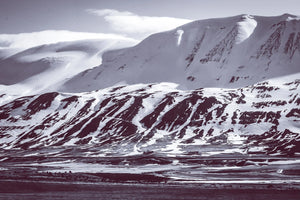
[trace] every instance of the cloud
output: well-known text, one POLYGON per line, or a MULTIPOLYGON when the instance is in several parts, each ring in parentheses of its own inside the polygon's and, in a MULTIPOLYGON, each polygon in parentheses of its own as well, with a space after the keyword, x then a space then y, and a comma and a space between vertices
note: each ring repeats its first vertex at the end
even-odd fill
POLYGON ((176 18, 168 17, 160 17, 144 16, 140 16, 130 12, 126 11, 122 12, 117 10, 109 9, 103 9, 99 10, 93 9, 89 9, 85 11, 89 12, 88 13, 102 17, 107 21, 113 30, 125 34, 132 34, 144 36, 147 36, 154 33, 173 29, 184 24, 191 22, 191 20, 185 19, 176 18))
POLYGON ((15 48, 24 49, 45 44, 49 44, 61 42, 65 42, 82 40, 97 39, 108 39, 123 40, 127 40, 136 41, 130 38, 119 35, 114 34, 94 33, 78 32, 74 32, 62 30, 47 30, 45 31, 28 33, 12 34, 0 34, 0 50, 2 49, 15 48))

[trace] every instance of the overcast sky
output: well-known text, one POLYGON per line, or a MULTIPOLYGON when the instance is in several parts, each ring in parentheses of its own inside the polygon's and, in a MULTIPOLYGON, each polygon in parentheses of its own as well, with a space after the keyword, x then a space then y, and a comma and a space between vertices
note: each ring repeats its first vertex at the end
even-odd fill
POLYGON ((155 32, 155 30, 166 29, 186 23, 193 20, 231 16, 241 14, 246 14, 270 16, 280 15, 286 13, 300 15, 299 10, 300 0, 0 0, 0 33, 16 33, 33 32, 45 30, 64 30, 85 32, 108 33, 115 33, 135 37, 141 37, 145 34, 155 32))

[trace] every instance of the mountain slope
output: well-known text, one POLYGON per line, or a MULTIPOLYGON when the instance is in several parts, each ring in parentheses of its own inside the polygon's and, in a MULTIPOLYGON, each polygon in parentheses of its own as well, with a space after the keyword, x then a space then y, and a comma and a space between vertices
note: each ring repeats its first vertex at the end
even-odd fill
POLYGON ((176 89, 176 85, 169 83, 113 87, 88 93, 68 94, 54 92, 45 94, 18 98, 0 107, 0 139, 1 149, 19 148, 26 149, 36 147, 75 146, 79 145, 89 151, 89 147, 97 147, 97 152, 129 154, 151 151, 180 154, 192 152, 201 152, 204 146, 212 145, 214 152, 219 148, 224 149, 218 153, 235 152, 258 152, 262 153, 291 155, 300 153, 299 118, 300 111, 299 88, 300 82, 297 74, 289 77, 262 82, 248 87, 237 89, 227 89, 209 88, 186 91, 176 89))
POLYGON ((200 183, 206 189, 206 184, 210 183, 217 188, 219 182, 231 187, 233 183, 250 183, 251 191, 256 183, 259 189, 266 187, 272 191, 276 188, 299 188, 300 156, 300 67, 300 30, 298 17, 286 14, 278 17, 263 17, 244 15, 228 18, 196 21, 168 32, 155 34, 133 47, 107 51, 109 49, 132 46, 136 42, 127 38, 101 37, 97 39, 76 40, 39 45, 39 41, 30 41, 31 45, 23 47, 16 39, 11 43, 0 40, 0 83, 6 85, 0 85, 0 164, 1 178, 10 180, 31 180, 64 181, 141 183, 146 182, 200 183))
POLYGON ((0 48, 0 85, 1 83, 0 92, 5 93, 22 95, 21 90, 23 95, 30 94, 35 94, 45 90, 50 91, 55 91, 57 86, 62 84, 67 79, 87 69, 89 69, 100 64, 102 53, 110 49, 121 48, 134 45, 136 41, 128 38, 106 34, 75 33, 63 31, 45 31, 43 32, 14 35, 0 35, 0 39, 4 44, 5 40, 8 44, 0 48))
POLYGON ((252 84, 274 77, 278 77, 299 72, 300 54, 300 18, 296 16, 287 14, 277 17, 261 17, 257 16, 243 15, 227 18, 203 20, 193 22, 177 28, 171 31, 155 34, 149 37, 134 47, 107 52, 103 56, 103 61, 101 65, 92 69, 81 73, 74 77, 61 87, 60 91, 73 92, 78 92, 91 91, 96 89, 108 87, 120 83, 134 84, 139 83, 155 83, 164 81, 178 83, 180 88, 185 89, 195 89, 201 87, 216 87, 229 88, 240 87, 252 84))

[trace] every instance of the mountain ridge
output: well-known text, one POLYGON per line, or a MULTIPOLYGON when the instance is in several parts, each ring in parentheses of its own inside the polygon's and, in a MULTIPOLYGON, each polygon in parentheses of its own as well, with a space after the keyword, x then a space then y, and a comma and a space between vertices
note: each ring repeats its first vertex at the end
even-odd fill
MULTIPOLYGON (((112 182, 129 183, 157 183, 164 182, 188 184, 198 183, 206 189, 207 182, 219 189, 219 183, 224 183, 224 189, 236 182, 239 190, 241 183, 247 183, 251 189, 266 187, 272 191, 276 188, 299 188, 300 156, 300 25, 300 18, 287 14, 277 17, 263 17, 244 15, 226 18, 197 21, 166 32, 154 34, 138 44, 129 39, 103 38, 99 40, 84 40, 41 45, 23 49, 0 48, 0 81, 8 85, 0 85, 0 169, 3 179, 15 180, 54 181, 112 182)), ((9 45, 0 41, 0 45, 9 45)))
POLYGON ((246 151, 255 152, 257 147, 256 142, 261 145, 259 153, 284 154, 292 155, 298 152, 299 144, 299 107, 300 103, 298 92, 300 83, 297 75, 286 77, 285 81, 270 80, 247 87, 238 89, 228 89, 208 88, 186 91, 176 89, 176 85, 170 83, 150 84, 143 84, 127 86, 118 86, 92 92, 78 94, 48 93, 32 96, 18 98, 0 106, 1 135, 0 139, 2 148, 28 148, 77 145, 84 146, 97 146, 106 153, 114 151, 130 154, 149 150, 173 153, 187 153, 198 146, 214 144, 232 145, 233 151, 241 153, 246 151), (269 144, 270 138, 274 138, 273 143, 269 144))
POLYGON ((299 72, 298 64, 300 59, 299 42, 298 35, 300 27, 298 18, 289 20, 290 16, 285 15, 277 17, 258 17, 247 15, 241 15, 233 17, 195 21, 167 32, 154 34, 137 45, 133 47, 104 53, 102 64, 85 73, 80 74, 71 79, 62 87, 61 91, 72 92, 90 91, 94 89, 101 88, 124 82, 129 84, 142 83, 154 83, 164 81, 178 83, 182 89, 194 89, 200 87, 227 87, 232 88, 245 86, 274 77, 291 74, 299 72), (87 84, 79 86, 80 82, 84 82, 87 84), (113 78, 109 77, 109 74, 114 74, 113 78), (179 37, 181 44, 178 46, 179 37), (95 74, 101 74, 96 77, 95 74))
MULTIPOLYGON (((67 52, 71 54, 71 60, 79 56, 73 52, 82 51, 83 56, 75 67, 88 62, 82 62, 96 55, 102 55, 102 64, 96 67, 88 66, 88 70, 81 72, 68 80, 61 88, 59 84, 54 87, 51 79, 48 84, 54 89, 45 88, 36 93, 13 94, 12 90, 18 91, 25 86, 19 83, 3 87, 0 97, 0 121, 2 148, 23 148, 50 147, 58 145, 92 145, 113 144, 116 148, 120 145, 125 147, 120 150, 130 154, 155 149, 163 152, 176 151, 181 154, 186 153, 182 146, 192 146, 196 140, 200 145, 211 144, 233 144, 240 153, 253 147, 243 145, 250 138, 249 144, 264 144, 266 153, 292 154, 298 152, 299 114, 299 97, 297 92, 299 88, 300 38, 300 21, 296 16, 286 15, 275 17, 260 17, 248 15, 240 15, 234 17, 196 21, 167 32, 154 34, 135 46, 105 52, 105 45, 98 47, 94 40, 60 43, 35 47, 23 51, 9 57, 25 62, 50 60, 58 57, 67 52), (267 141, 274 136, 281 138, 277 142, 275 148, 267 141), (248 65, 241 65, 246 61, 248 65), (296 139, 289 140, 289 136, 296 139)), ((104 39, 102 42, 111 48, 117 41, 104 39)), ((42 81, 46 80, 37 72, 36 77, 42 81)), ((24 80, 37 84, 32 77, 24 80)), ((62 70, 66 67, 63 63, 62 70)))
MULTIPOLYGON (((56 42, 48 44, 39 44, 37 40, 37 46, 29 41, 29 48, 17 47, 19 48, 0 48, 0 54, 4 55, 0 59, 0 68, 1 72, 0 77, 0 93, 5 93, 13 95, 27 95, 40 93, 54 91, 69 78, 87 69, 89 69, 101 63, 101 56, 103 52, 109 49, 119 48, 134 45, 136 41, 124 38, 109 38, 109 35, 96 35, 100 39, 84 39, 84 33, 79 33, 79 37, 83 35, 81 40, 75 32, 74 41, 56 42)), ((36 34, 43 36, 45 33, 34 33, 33 36, 29 33, 26 37, 32 38, 36 34)), ((15 36, 11 35, 12 41, 15 36)), ((11 44, 14 46, 19 46, 16 44, 11 44)), ((15 43, 18 43, 18 37, 15 43)), ((18 36, 22 38, 22 34, 18 36)), ((72 41, 72 37, 68 39, 72 41)), ((68 33, 63 32, 63 35, 68 33)), ((0 38, 4 35, 0 35, 0 38)), ((60 32, 57 33, 59 36, 60 32)))

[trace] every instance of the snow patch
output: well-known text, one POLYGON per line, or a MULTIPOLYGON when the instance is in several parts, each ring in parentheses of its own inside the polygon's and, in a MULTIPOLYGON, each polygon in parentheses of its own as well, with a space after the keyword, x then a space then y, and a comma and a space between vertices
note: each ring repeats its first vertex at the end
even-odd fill
POLYGON ((250 36, 254 31, 257 25, 257 21, 251 16, 249 15, 245 15, 243 16, 242 17, 242 21, 241 21, 237 23, 238 31, 237 39, 236 43, 238 44, 243 42, 244 41, 248 38, 250 37, 250 36))
POLYGON ((178 29, 176 33, 178 38, 177 42, 177 46, 180 46, 183 34, 184 34, 184 31, 180 29, 179 30, 178 29))

